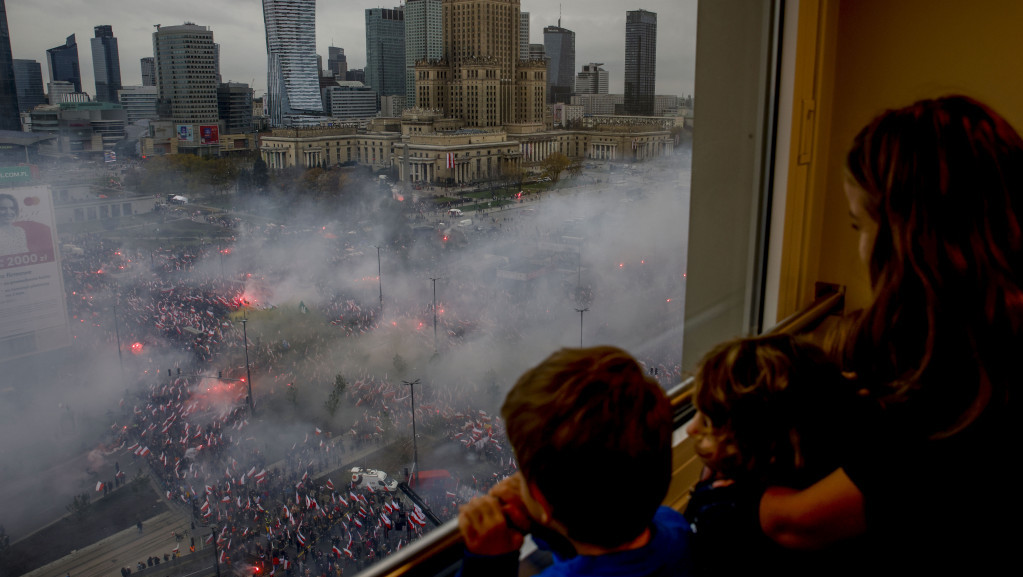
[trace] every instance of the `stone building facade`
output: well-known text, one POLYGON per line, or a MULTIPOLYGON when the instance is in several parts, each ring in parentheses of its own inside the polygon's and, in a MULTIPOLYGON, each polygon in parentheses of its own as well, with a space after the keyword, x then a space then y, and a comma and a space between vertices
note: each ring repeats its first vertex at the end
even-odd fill
POLYGON ((357 164, 377 170, 392 169, 401 182, 432 184, 465 184, 492 181, 517 175, 523 171, 538 172, 542 162, 551 154, 562 153, 574 161, 592 160, 622 162, 636 162, 671 154, 675 143, 667 127, 651 124, 627 124, 612 126, 598 126, 591 130, 513 132, 517 125, 487 129, 466 126, 463 121, 446 117, 439 111, 411 109, 405 111, 401 119, 377 119, 362 133, 355 124, 343 127, 279 129, 261 138, 260 153, 271 169, 283 169, 297 166, 303 168, 357 164))

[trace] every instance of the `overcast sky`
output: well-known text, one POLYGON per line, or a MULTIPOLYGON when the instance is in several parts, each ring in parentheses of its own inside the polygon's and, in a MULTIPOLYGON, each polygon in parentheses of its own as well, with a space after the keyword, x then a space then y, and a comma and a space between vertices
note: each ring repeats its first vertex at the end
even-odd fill
MULTIPOLYGON (((176 25, 188 21, 211 28, 221 48, 221 71, 223 80, 250 83, 260 96, 266 89, 266 49, 261 0, 7 0, 6 5, 14 58, 40 61, 45 84, 49 80, 44 50, 64 43, 66 36, 76 33, 84 90, 93 95, 95 91, 90 42, 94 25, 111 24, 118 41, 123 85, 141 84, 139 58, 152 55, 153 24, 176 25)), ((658 13, 657 72, 657 94, 687 95, 693 92, 697 0, 561 0, 562 26, 576 32, 576 71, 588 62, 603 62, 609 73, 611 93, 623 91, 625 16, 626 10, 644 9, 658 13)), ((374 0, 317 0, 316 47, 326 63, 327 46, 343 46, 351 69, 365 66, 365 40, 364 9, 375 7, 393 7, 399 3, 374 0)), ((542 43, 544 26, 557 24, 559 3, 540 0, 521 0, 521 10, 531 14, 530 42, 542 43)))

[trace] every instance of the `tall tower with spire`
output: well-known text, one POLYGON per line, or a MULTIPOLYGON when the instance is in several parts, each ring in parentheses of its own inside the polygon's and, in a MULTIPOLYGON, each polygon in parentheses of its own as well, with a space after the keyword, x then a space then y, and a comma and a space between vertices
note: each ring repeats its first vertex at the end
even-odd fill
POLYGON ((506 124, 542 124, 546 107, 546 65, 543 61, 521 60, 519 47, 521 24, 519 0, 444 0, 442 5, 444 42, 443 57, 439 60, 423 59, 415 66, 417 107, 443 110, 446 116, 461 119, 470 127, 496 127, 506 124))

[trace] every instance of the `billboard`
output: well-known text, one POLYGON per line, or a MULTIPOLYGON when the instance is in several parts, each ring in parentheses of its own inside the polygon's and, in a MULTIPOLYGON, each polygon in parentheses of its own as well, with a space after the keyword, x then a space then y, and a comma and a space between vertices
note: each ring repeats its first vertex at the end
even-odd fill
POLYGON ((199 129, 200 133, 200 144, 215 144, 219 142, 219 130, 218 125, 200 125, 199 129))
POLYGON ((30 186, 0 190, 0 361, 29 354, 55 349, 69 344, 69 331, 60 265, 56 248, 52 196, 48 186, 30 186))
POLYGON ((7 184, 29 182, 32 178, 32 171, 30 166, 14 166, 12 167, 0 167, 0 184, 7 184))
POLYGON ((192 142, 194 137, 193 133, 193 129, 192 125, 176 125, 177 137, 179 141, 192 142))

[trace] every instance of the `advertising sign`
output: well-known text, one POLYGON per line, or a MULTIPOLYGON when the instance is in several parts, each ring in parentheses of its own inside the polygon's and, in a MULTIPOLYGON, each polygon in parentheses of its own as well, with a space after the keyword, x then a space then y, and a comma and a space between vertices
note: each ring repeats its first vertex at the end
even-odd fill
POLYGON ((32 171, 30 166, 15 166, 13 167, 0 167, 0 185, 3 185, 15 183, 21 183, 30 181, 32 177, 32 171))
POLYGON ((59 348, 70 343, 61 271, 55 240, 55 219, 51 193, 48 185, 0 189, 0 361, 24 355, 59 348))
POLYGON ((200 144, 214 144, 219 142, 219 129, 218 125, 202 125, 199 127, 200 133, 200 144))
POLYGON ((192 142, 194 137, 193 133, 193 129, 192 125, 177 125, 176 128, 179 142, 180 141, 192 142))

